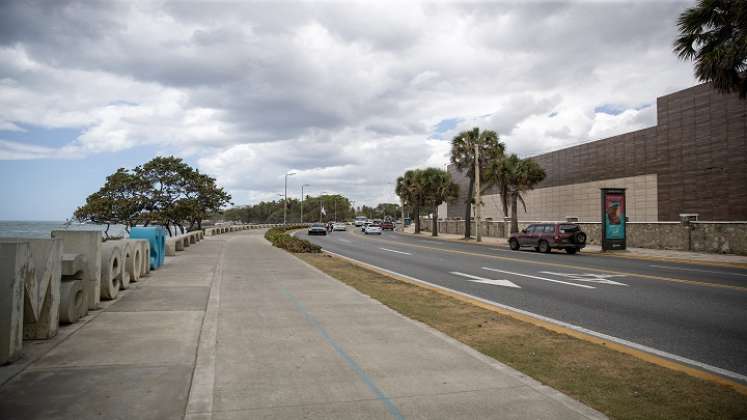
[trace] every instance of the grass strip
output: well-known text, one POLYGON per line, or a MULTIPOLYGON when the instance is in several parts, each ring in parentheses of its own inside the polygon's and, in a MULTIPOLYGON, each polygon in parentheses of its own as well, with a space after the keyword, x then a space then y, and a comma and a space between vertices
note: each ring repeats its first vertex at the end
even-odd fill
POLYGON ((658 366, 608 348, 544 329, 409 283, 403 282, 325 254, 296 254, 296 256, 324 272, 406 316, 424 323, 505 364, 596 409, 614 419, 747 419, 747 397, 728 387, 709 382, 658 366))

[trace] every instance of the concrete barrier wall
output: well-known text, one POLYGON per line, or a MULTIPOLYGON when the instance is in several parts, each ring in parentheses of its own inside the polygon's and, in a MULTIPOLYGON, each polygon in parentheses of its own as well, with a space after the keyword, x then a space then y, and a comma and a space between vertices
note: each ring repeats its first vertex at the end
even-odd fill
MULTIPOLYGON (((693 222, 687 225, 676 222, 633 222, 627 224, 627 246, 640 248, 663 249, 716 253, 747 255, 747 222, 693 222)), ((483 221, 481 235, 488 237, 506 237, 511 228, 507 222, 499 221, 483 221)), ((589 244, 601 245, 601 223, 578 223, 587 235, 589 244)), ((464 234, 464 221, 456 220, 443 220, 438 222, 439 233, 464 234)), ((542 223, 554 223, 551 221, 523 221, 519 223, 519 230, 531 224, 542 223)), ((432 222, 424 218, 421 224, 422 231, 430 232, 432 222)), ((473 237, 475 230, 475 222, 471 222, 473 237)))

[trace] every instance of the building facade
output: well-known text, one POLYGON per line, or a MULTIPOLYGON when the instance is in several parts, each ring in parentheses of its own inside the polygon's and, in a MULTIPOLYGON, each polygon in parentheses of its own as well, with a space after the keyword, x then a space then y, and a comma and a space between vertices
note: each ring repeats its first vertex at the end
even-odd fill
MULTIPOLYGON (((697 214, 700 221, 747 221, 747 100, 740 100, 737 95, 723 95, 712 89, 709 84, 703 84, 657 98, 657 126, 532 157, 547 171, 545 180, 525 196, 527 212, 519 204, 519 219, 533 221, 564 220, 568 217, 577 217, 580 221, 591 222, 600 221, 600 187, 626 188, 627 215, 632 222, 679 221, 681 214, 697 214)), ((468 180, 450 165, 449 171, 460 186, 460 197, 439 214, 454 218, 463 218, 468 180)), ((502 221, 504 215, 495 189, 485 192, 483 217, 502 221)))

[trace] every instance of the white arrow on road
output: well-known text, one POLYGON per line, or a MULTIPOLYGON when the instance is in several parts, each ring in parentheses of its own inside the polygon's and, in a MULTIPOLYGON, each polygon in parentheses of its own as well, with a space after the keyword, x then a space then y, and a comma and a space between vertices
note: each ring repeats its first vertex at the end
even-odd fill
POLYGON ((512 272, 488 267, 482 267, 482 269, 490 271, 499 272, 501 273, 530 278, 551 282, 555 283, 564 284, 571 286, 582 288, 595 289, 595 287, 587 285, 579 284, 552 279, 536 276, 519 273, 512 272))
POLYGON ((459 272, 451 272, 451 274, 468 278, 473 282, 501 286, 515 288, 522 288, 509 280, 501 280, 489 279, 476 276, 459 272))

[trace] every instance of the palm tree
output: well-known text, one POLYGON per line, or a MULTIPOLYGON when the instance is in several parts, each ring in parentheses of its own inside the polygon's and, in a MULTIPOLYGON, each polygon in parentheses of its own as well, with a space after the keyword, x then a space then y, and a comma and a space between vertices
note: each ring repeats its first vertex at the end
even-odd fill
POLYGON ((413 209, 415 222, 415 234, 420 233, 420 209, 424 202, 424 188, 423 169, 407 170, 404 175, 398 178, 395 189, 396 194, 400 197, 405 205, 409 205, 413 209))
POLYGON ((432 236, 438 236, 438 206, 444 202, 454 200, 458 194, 458 186, 452 182, 451 176, 445 171, 435 168, 428 168, 422 171, 422 176, 424 188, 424 202, 432 208, 432 236))
POLYGON ((714 88, 724 93, 738 92, 741 99, 747 98, 747 2, 743 0, 699 0, 696 6, 688 9, 680 15, 677 23, 680 34, 674 42, 674 51, 682 60, 693 60, 695 64, 695 73, 699 80, 713 83, 714 88))
POLYGON ((524 193, 532 189, 540 182, 544 179, 546 175, 544 169, 534 161, 530 159, 520 159, 515 154, 511 154, 502 165, 501 170, 501 176, 506 177, 501 180, 504 184, 499 186, 499 190, 505 191, 505 195, 501 196, 504 212, 510 201, 511 211, 511 233, 518 232, 518 203, 520 201, 526 213, 526 204, 523 197, 524 193))
POLYGON ((502 159, 505 147, 495 132, 490 130, 481 131, 476 127, 470 130, 462 132, 452 139, 452 144, 450 161, 459 170, 469 179, 467 195, 465 202, 465 239, 471 238, 471 226, 470 222, 471 214, 471 207, 473 199, 475 183, 475 145, 477 144, 479 149, 481 174, 488 163, 494 160, 502 159))

